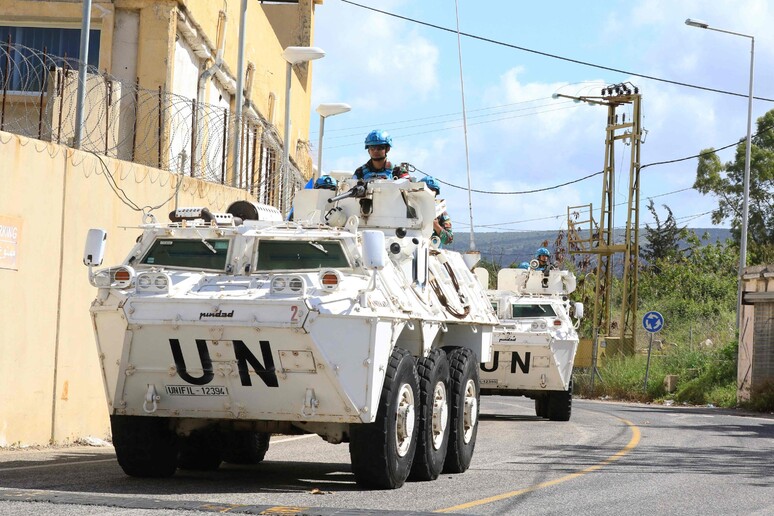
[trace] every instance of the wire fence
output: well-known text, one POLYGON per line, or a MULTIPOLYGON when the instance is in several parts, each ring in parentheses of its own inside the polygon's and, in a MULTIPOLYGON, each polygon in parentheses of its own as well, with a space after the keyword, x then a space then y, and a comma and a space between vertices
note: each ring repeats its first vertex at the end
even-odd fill
MULTIPOLYGON (((287 211, 288 206, 282 206, 283 190, 287 187, 288 199, 304 184, 304 176, 311 176, 311 161, 306 144, 300 144, 295 154, 302 169, 291 161, 286 175, 281 169, 282 148, 276 127, 253 111, 249 111, 238 121, 227 105, 209 104, 166 91, 160 86, 156 91, 140 87, 139 82, 127 83, 87 65, 81 133, 81 149, 120 159, 247 190, 259 201, 287 211), (237 129, 240 140, 240 161, 235 168, 233 161, 234 136, 237 129)), ((80 61, 71 57, 50 55, 46 49, 40 50, 13 43, 10 37, 0 45, 0 130, 68 146, 74 146, 80 61)))

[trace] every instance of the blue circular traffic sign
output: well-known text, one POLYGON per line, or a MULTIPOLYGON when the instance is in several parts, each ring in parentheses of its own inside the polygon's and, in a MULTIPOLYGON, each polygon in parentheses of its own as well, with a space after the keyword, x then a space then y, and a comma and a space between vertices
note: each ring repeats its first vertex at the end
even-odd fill
POLYGON ((646 331, 651 333, 655 333, 659 331, 663 328, 664 324, 664 318, 659 312, 655 311, 648 311, 644 316, 642 322, 643 327, 646 331))

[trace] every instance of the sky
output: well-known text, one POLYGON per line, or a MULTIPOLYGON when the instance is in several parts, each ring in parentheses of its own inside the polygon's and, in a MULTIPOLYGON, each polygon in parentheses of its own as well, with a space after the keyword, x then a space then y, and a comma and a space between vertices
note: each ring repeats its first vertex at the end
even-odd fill
MULTIPOLYGON (((387 129, 394 141, 389 157, 393 164, 406 162, 444 182, 441 192, 457 232, 470 232, 471 214, 475 232, 567 229, 567 207, 592 204, 597 222, 602 199, 602 175, 576 181, 604 169, 607 108, 551 97, 556 93, 572 96, 598 96, 605 85, 630 82, 642 93, 642 126, 646 133, 641 149, 642 165, 692 156, 709 147, 719 148, 739 141, 746 136, 751 38, 686 26, 685 18, 700 19, 712 27, 755 36, 754 96, 774 99, 774 4, 763 0, 675 0, 526 2, 519 0, 458 0, 459 31, 491 41, 462 36, 459 57, 454 0, 357 0, 325 0, 315 11, 314 44, 327 52, 325 57, 313 63, 311 141, 316 154, 320 118, 314 110, 320 103, 346 102, 352 111, 325 119, 322 170, 352 171, 368 159, 362 140, 371 129, 387 129), (462 88, 463 83, 471 188, 504 194, 473 193, 469 202, 462 88), (741 94, 734 96, 640 77, 636 74, 741 94), (628 72, 623 73, 536 54, 540 52, 628 72), (549 190, 530 194, 512 193, 545 188, 549 190)), ((642 169, 640 180, 640 223, 655 225, 646 204, 652 199, 663 222, 668 205, 681 227, 715 227, 708 212, 717 206, 716 198, 693 191, 697 162, 696 158, 642 169)), ((615 147, 615 227, 626 226, 630 148, 620 143, 615 147)), ((753 134, 756 119, 774 107, 773 101, 753 100, 753 134)), ((734 160, 735 146, 718 153, 723 162, 734 160)), ((631 108, 618 108, 618 113, 631 117, 631 108)), ((729 227, 729 220, 716 226, 729 227)))

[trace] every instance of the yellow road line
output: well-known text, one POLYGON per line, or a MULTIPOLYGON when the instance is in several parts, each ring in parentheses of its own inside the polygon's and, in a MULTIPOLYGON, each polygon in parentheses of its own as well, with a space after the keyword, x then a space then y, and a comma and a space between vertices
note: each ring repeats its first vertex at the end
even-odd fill
POLYGON ((618 418, 631 428, 632 436, 628 444, 623 448, 613 455, 598 463, 581 470, 556 479, 540 483, 526 488, 497 495, 434 511, 439 513, 454 512, 518 496, 567 481, 574 479, 590 472, 598 470, 607 465, 623 457, 633 450, 639 443, 641 435, 639 428, 631 422, 622 418, 618 418))

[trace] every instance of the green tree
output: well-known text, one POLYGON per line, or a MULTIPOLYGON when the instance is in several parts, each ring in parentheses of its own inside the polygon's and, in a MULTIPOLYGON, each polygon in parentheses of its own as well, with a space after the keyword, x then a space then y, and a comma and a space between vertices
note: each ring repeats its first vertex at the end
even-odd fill
POLYGON ((679 254, 680 239, 688 235, 685 227, 679 228, 671 210, 667 205, 661 205, 666 209, 668 214, 666 219, 662 222, 654 206, 652 199, 649 199, 648 208, 655 221, 655 227, 645 224, 644 235, 648 243, 646 247, 641 250, 640 255, 647 264, 647 268, 654 268, 658 271, 656 263, 660 261, 666 261, 673 262, 677 261, 679 254))
MULTIPOLYGON (((757 120, 757 132, 752 139, 750 169, 748 213, 748 264, 759 264, 774 261, 774 203, 772 199, 774 195, 774 109, 757 120)), ((718 199, 718 205, 712 212, 712 222, 717 224, 730 219, 733 239, 739 246, 742 221, 743 187, 746 142, 743 138, 737 146, 734 161, 722 163, 712 148, 704 150, 699 158, 694 188, 703 194, 712 194, 718 199)))
POLYGON ((645 271, 641 274, 639 288, 639 303, 641 312, 658 309, 669 321, 680 321, 685 322, 706 321, 711 322, 720 316, 736 310, 738 251, 729 240, 712 244, 707 242, 707 237, 700 238, 691 230, 686 237, 690 248, 676 263, 663 260, 656 260, 657 270, 645 271))

